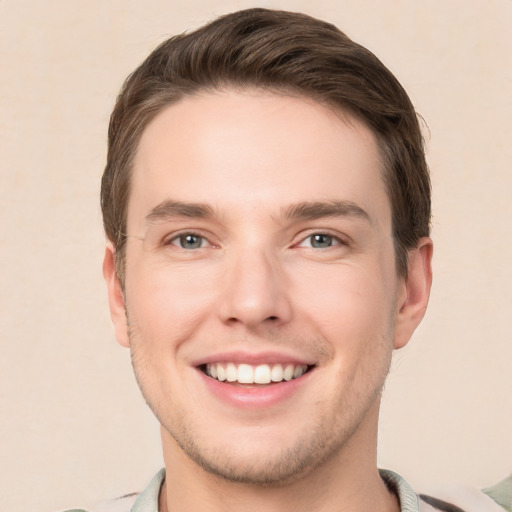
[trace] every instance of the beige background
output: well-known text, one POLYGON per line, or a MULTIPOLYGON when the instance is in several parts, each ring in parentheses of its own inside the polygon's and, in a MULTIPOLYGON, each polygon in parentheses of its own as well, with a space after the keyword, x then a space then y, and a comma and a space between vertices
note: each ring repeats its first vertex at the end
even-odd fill
POLYGON ((408 0, 256 1, 88 0, 0 0, 0 253, 1 413, 0 498, 1 510, 51 512, 67 506, 77 506, 140 489, 161 465, 158 430, 132 379, 128 354, 114 342, 101 275, 103 244, 98 195, 104 158, 108 117, 122 80, 159 41, 229 10, 259 5, 303 11, 331 21, 375 52, 397 74, 431 129, 428 152, 434 188, 435 281, 429 314, 409 347, 396 355, 383 406, 379 465, 397 470, 419 488, 440 481, 482 486, 494 483, 512 471, 512 345, 510 331, 512 312, 512 0, 408 0))

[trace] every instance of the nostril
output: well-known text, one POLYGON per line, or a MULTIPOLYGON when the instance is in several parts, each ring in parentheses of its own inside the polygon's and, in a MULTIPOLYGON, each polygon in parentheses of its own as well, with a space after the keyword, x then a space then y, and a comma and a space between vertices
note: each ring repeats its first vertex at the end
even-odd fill
POLYGON ((274 321, 278 319, 277 316, 272 316, 268 317, 268 320, 274 321))

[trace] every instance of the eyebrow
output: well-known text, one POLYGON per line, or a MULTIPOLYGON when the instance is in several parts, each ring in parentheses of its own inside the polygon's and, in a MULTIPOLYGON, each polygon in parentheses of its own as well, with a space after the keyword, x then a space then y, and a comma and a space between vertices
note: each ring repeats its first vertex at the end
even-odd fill
POLYGON ((189 218, 211 218, 215 216, 215 210, 211 205, 204 203, 192 203, 173 200, 169 199, 162 202, 152 208, 145 218, 145 222, 149 225, 156 221, 182 217, 189 218))
POLYGON ((351 201, 341 200, 333 200, 325 202, 302 202, 293 204, 284 209, 283 213, 283 217, 288 220, 292 219, 297 220, 314 220, 326 217, 349 217, 360 218, 371 223, 370 215, 365 210, 355 203, 351 201))
MULTIPOLYGON (((341 200, 323 201, 294 203, 282 209, 281 214, 282 218, 286 220, 314 220, 326 217, 351 217, 364 219, 371 223, 370 216, 365 210, 355 203, 351 201, 341 200)), ((199 218, 203 219, 214 218, 216 215, 216 209, 211 205, 207 203, 200 203, 186 202, 168 199, 153 207, 150 212, 146 215, 145 220, 146 225, 150 225, 154 222, 161 221, 170 220, 174 218, 199 218)))

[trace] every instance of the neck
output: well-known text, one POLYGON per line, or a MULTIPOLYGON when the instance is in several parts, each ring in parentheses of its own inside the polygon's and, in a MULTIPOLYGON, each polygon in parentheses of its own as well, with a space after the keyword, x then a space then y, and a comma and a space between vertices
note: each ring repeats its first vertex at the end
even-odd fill
POLYGON ((375 411, 371 410, 368 415, 376 415, 359 428, 346 444, 318 467, 298 477, 291 482, 269 487, 251 485, 232 482, 208 473, 189 458, 163 428, 162 437, 166 470, 166 479, 160 495, 159 504, 159 512, 184 512, 190 510, 197 512, 223 512, 227 510, 234 512, 338 512, 342 511, 359 512, 370 510, 377 512, 399 512, 398 498, 389 492, 379 475, 376 464, 376 457, 378 404, 375 411))

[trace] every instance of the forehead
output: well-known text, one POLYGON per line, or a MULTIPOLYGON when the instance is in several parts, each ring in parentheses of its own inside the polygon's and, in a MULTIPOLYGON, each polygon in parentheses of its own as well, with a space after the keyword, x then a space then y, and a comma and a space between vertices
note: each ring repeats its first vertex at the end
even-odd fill
POLYGON ((241 213, 243 209, 255 208, 271 212, 297 202, 347 200, 360 205, 372 215, 385 220, 391 216, 382 176, 382 164, 374 135, 364 124, 349 116, 343 117, 310 99, 287 96, 258 90, 203 93, 186 98, 162 111, 148 126, 142 135, 135 159, 128 213, 128 225, 136 226, 153 207, 170 198, 178 201, 211 204, 217 209, 241 213))

